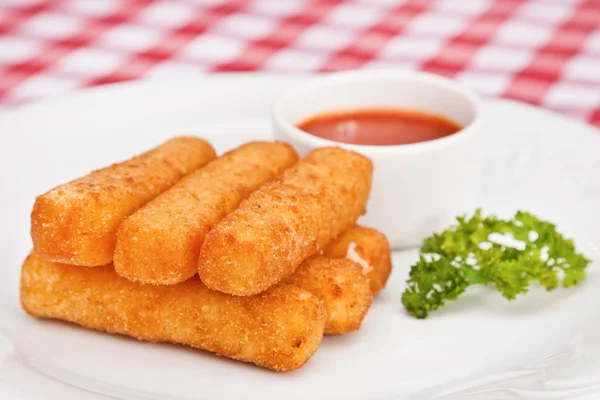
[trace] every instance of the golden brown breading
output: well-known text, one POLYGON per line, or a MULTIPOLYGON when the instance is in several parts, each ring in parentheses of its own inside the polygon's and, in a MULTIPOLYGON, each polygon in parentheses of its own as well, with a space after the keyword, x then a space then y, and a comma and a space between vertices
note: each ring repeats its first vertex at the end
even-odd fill
POLYGON ((285 282, 294 284, 310 292, 320 298, 325 305, 328 313, 328 319, 325 328, 325 334, 344 334, 359 329, 371 304, 373 296, 379 293, 385 286, 391 271, 391 250, 386 236, 375 229, 355 225, 327 245, 324 250, 324 256, 314 256, 304 261, 285 282))
POLYGON ((119 277, 111 266, 88 268, 49 262, 32 253, 23 264, 21 280, 21 303, 26 312, 34 316, 58 319, 76 323, 88 328, 127 335, 145 341, 179 343, 207 350, 230 358, 253 363, 277 371, 289 371, 301 367, 315 352, 321 341, 326 318, 325 308, 314 295, 293 285, 279 285, 260 295, 249 297, 237 297, 209 290, 196 278, 171 286, 140 285, 119 277))
POLYGON ((357 225, 345 232, 326 246, 323 253, 325 256, 333 258, 348 258, 358 262, 368 273, 371 289, 374 295, 378 294, 385 286, 390 275, 392 267, 391 258, 391 251, 389 243, 385 235, 374 229, 357 225))
POLYGON ((322 250, 325 245, 351 226, 365 210, 371 184, 372 164, 369 159, 356 153, 338 148, 321 148, 312 151, 302 160, 284 173, 280 179, 268 183, 255 192, 234 211, 226 217, 207 235, 199 257, 199 276, 209 288, 236 295, 250 295, 262 292, 291 274, 306 258, 322 250))
POLYGON ((290 277, 286 278, 283 282, 292 284, 309 291, 323 302, 327 311, 327 322, 325 326, 325 334, 335 335, 348 333, 359 329, 364 318, 372 302, 373 297, 369 284, 369 280, 362 267, 356 263, 343 258, 335 259, 317 255, 305 260, 290 277))
POLYGON ((236 208, 242 200, 265 183, 275 178, 298 160, 298 156, 290 145, 280 142, 252 142, 244 145, 218 158, 202 168, 185 177, 173 187, 145 205, 125 220, 118 230, 114 258, 114 265, 118 274, 132 281, 148 284, 175 284, 191 277, 197 273, 198 256, 206 234, 217 223, 236 208))
POLYGON ((185 175, 214 159, 217 155, 209 143, 202 139, 190 137, 180 137, 168 141, 152 150, 121 163, 97 170, 81 178, 59 186, 40 196, 36 200, 31 216, 31 234, 35 251, 41 256, 52 261, 89 266, 105 265, 112 262, 117 229, 122 221, 144 204, 172 186, 185 175))

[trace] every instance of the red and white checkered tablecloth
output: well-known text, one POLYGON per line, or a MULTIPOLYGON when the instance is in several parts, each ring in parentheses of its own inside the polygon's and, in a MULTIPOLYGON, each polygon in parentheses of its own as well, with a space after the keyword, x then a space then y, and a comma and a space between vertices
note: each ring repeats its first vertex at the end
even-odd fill
POLYGON ((238 71, 330 71, 361 68, 421 69, 452 77, 472 87, 484 95, 518 99, 585 120, 600 127, 600 0, 186 0, 0 0, 0 106, 8 106, 85 87, 138 78, 157 79, 201 72, 238 71))

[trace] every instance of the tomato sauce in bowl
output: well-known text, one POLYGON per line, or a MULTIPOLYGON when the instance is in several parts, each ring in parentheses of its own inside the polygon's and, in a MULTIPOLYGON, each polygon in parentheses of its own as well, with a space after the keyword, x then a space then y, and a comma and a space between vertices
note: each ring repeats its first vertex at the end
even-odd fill
POLYGON ((433 140, 445 137, 460 131, 462 127, 453 121, 441 116, 413 110, 397 109, 358 109, 360 110, 338 111, 323 113, 312 117, 298 124, 298 128, 315 136, 334 141, 345 143, 361 145, 375 145, 379 146, 411 144, 433 140))

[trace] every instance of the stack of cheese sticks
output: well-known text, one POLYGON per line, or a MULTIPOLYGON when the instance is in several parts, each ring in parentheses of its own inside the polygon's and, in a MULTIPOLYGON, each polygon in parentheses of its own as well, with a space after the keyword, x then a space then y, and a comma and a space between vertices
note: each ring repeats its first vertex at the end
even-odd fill
POLYGON ((22 265, 21 300, 24 310, 34 316, 70 321, 92 329, 127 335, 141 340, 180 343, 278 371, 299 369, 316 351, 324 334, 343 334, 358 330, 375 296, 384 287, 391 270, 390 246, 384 234, 355 224, 365 211, 371 185, 372 165, 368 159, 356 153, 336 148, 315 149, 300 160, 294 149, 282 142, 251 142, 218 157, 210 144, 200 138, 178 137, 132 159, 98 170, 37 197, 31 217, 31 233, 34 249, 22 265))

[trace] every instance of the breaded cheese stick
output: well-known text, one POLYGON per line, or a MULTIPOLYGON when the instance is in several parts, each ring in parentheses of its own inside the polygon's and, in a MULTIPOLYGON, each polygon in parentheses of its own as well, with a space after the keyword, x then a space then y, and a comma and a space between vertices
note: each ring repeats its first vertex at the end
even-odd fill
POLYGON ((343 233, 327 245, 324 250, 323 255, 332 258, 347 258, 357 263, 363 267, 369 278, 371 290, 376 296, 385 286, 391 272, 392 266, 390 245, 385 235, 374 229, 356 225, 343 233))
POLYGON ((308 291, 320 299, 323 303, 327 311, 327 322, 325 326, 325 334, 334 335, 349 333, 359 329, 366 314, 372 302, 373 295, 370 289, 369 280, 362 267, 356 263, 344 258, 334 259, 318 255, 305 260, 292 275, 283 281, 295 285, 308 291))
POLYGON ((281 178, 266 184, 256 191, 233 212, 226 217, 207 235, 199 256, 198 269, 200 278, 209 288, 231 294, 245 296, 260 293, 290 275, 308 257, 322 250, 326 244, 354 224, 360 215, 364 213, 371 185, 372 165, 370 160, 359 154, 338 148, 321 148, 312 151, 302 160, 285 172, 281 178))
POLYGON ((21 303, 26 312, 34 316, 64 320, 92 329, 122 334, 146 341, 179 343, 207 350, 223 356, 252 363, 277 371, 288 371, 299 368, 313 355, 321 341, 326 317, 325 308, 314 295, 293 285, 279 285, 260 295, 249 297, 235 297, 207 289, 197 278, 169 286, 140 285, 119 277, 111 266, 88 268, 49 262, 32 253, 23 264, 21 279, 21 303))
POLYGON ((37 197, 31 216, 31 235, 35 251, 41 256, 52 261, 85 266, 97 266, 112 262, 117 229, 122 221, 144 204, 172 186, 185 175, 202 166, 216 157, 215 151, 208 142, 199 138, 189 137, 180 137, 170 140, 147 152, 128 160, 93 172, 81 178, 59 186, 42 195, 37 197))
POLYGON ((325 334, 345 334, 359 329, 375 295, 384 287, 391 272, 391 250, 386 236, 374 229, 356 225, 325 246, 324 256, 313 256, 303 262, 285 282, 294 284, 312 293, 322 300, 327 310, 328 318, 325 328, 325 334))
POLYGON ((298 160, 298 156, 290 145, 280 142, 252 142, 244 145, 223 155, 202 168, 185 177, 173 187, 160 195, 135 212, 122 223, 118 231, 114 257, 114 266, 118 274, 132 281, 148 284, 175 284, 191 277, 197 273, 198 256, 206 234, 217 223, 236 208, 242 200, 265 183, 275 178, 298 160))

